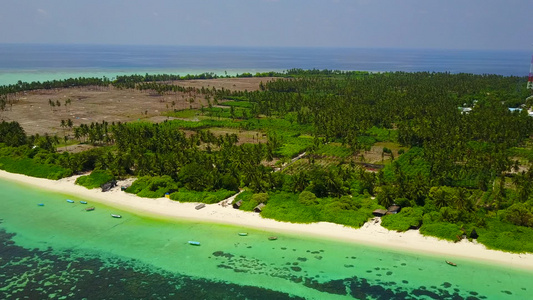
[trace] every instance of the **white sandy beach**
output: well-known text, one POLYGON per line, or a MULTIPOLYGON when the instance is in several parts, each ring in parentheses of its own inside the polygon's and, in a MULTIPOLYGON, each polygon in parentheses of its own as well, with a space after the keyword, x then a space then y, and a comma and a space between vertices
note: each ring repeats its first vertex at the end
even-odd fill
POLYGON ((171 218, 230 224, 240 226, 312 236, 328 238, 393 249, 404 250, 414 253, 423 253, 435 255, 442 255, 443 259, 452 260, 456 257, 489 262, 515 268, 533 270, 533 254, 514 254, 486 249, 483 245, 465 240, 455 243, 445 241, 430 237, 425 237, 415 230, 400 233, 382 228, 379 223, 369 222, 359 229, 355 229, 336 224, 323 222, 310 224, 299 224, 282 222, 262 218, 259 214, 241 211, 234 209, 230 206, 223 206, 219 204, 211 204, 200 210, 195 209, 196 203, 181 203, 164 198, 152 199, 143 198, 120 191, 120 185, 108 192, 103 193, 98 189, 89 190, 85 188, 74 184, 75 177, 66 178, 58 181, 31 177, 23 175, 10 173, 0 170, 0 178, 27 184, 43 189, 74 195, 83 198, 88 198, 107 205, 130 211, 171 218))

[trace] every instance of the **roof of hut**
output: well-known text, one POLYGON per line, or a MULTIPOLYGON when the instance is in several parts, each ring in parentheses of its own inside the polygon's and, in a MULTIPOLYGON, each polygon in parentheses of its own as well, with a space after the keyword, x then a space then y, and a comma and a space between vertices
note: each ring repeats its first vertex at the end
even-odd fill
POLYGON ((263 207, 265 207, 265 204, 264 203, 260 203, 260 204, 255 207, 254 206, 254 211, 257 212, 261 212, 263 207))
POLYGON ((373 215, 378 216, 382 216, 386 214, 387 212, 387 210, 383 209, 377 209, 373 211, 373 215))
POLYGON ((401 207, 398 205, 394 204, 390 206, 389 206, 387 210, 388 210, 388 212, 392 213, 396 213, 400 211, 401 207))

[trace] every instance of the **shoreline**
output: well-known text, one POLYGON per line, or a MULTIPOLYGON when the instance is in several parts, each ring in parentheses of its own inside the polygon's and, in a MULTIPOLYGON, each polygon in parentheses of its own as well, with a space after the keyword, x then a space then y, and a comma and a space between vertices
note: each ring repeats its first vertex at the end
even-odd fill
POLYGON ((282 222, 263 218, 257 213, 242 211, 218 204, 207 204, 203 209, 195 210, 196 203, 182 203, 165 198, 143 198, 135 195, 122 192, 119 185, 108 192, 101 192, 99 188, 90 190, 74 184, 76 176, 61 179, 56 181, 7 172, 0 169, 0 179, 29 185, 37 188, 93 200, 100 203, 135 213, 168 219, 224 224, 291 234, 299 234, 315 238, 323 238, 394 250, 406 251, 415 254, 442 256, 443 262, 454 258, 474 260, 481 263, 485 262, 511 268, 533 271, 533 253, 517 254, 487 249, 484 245, 466 240, 455 243, 421 235, 417 230, 410 230, 406 232, 391 231, 382 227, 379 222, 368 222, 358 229, 336 224, 324 222, 306 224, 282 222))

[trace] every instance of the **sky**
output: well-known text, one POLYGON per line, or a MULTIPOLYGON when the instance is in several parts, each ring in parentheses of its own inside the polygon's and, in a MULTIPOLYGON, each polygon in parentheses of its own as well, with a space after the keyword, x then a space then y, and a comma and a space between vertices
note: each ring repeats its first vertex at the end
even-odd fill
POLYGON ((0 0, 0 43, 103 44, 247 46, 272 47, 333 47, 380 48, 474 49, 501 50, 507 49, 526 50, 533 49, 533 0, 307 0, 92 0, 0 0))

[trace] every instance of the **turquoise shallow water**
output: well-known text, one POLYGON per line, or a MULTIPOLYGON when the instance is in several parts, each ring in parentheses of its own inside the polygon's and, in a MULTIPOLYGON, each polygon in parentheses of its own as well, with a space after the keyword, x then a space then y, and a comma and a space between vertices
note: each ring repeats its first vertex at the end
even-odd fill
POLYGON ((531 291, 530 283, 533 278, 533 272, 511 269, 452 258, 459 266, 455 268, 444 264, 444 258, 421 255, 340 242, 216 224, 149 218, 96 203, 80 204, 78 197, 43 191, 0 180, 0 298, 33 298, 104 298, 127 299, 136 298, 243 299, 283 299, 293 297, 312 299, 527 299, 531 291), (201 241, 201 246, 197 247, 187 244, 189 240, 201 241), (118 219, 111 218, 110 213, 120 213, 124 218, 118 219), (89 205, 97 208, 91 212, 83 210, 89 205), (268 236, 277 235, 277 241, 269 241, 268 236), (239 236, 238 232, 248 232, 249 236, 239 236), (67 203, 65 199, 74 199, 75 203, 67 203))

